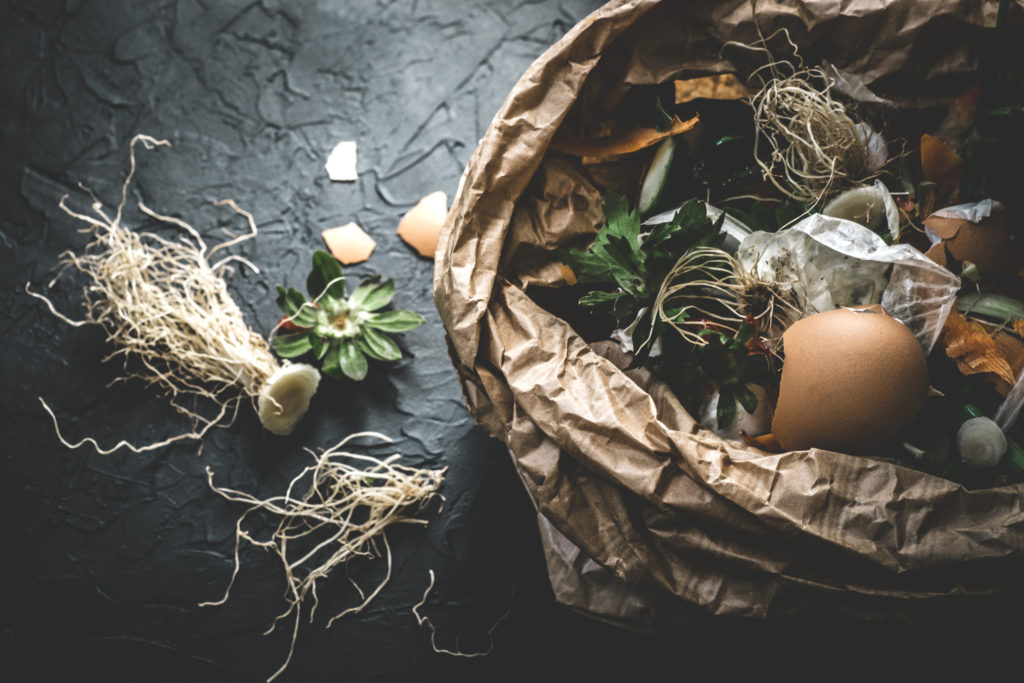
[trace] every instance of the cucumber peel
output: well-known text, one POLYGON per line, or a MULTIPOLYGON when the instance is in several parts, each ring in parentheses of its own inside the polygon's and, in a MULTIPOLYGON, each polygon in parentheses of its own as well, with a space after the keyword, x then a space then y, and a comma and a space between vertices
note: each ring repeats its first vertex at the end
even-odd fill
POLYGON ((675 155, 676 147, 676 141, 674 135, 662 141, 658 147, 641 184, 638 203, 638 210, 642 216, 650 213, 658 204, 665 189, 675 155))

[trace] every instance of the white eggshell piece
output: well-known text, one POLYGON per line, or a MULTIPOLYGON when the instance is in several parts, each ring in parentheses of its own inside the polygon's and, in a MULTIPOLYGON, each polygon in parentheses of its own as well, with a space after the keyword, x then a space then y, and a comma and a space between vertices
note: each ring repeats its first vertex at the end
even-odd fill
POLYGON ((329 178, 333 181, 351 182, 358 179, 357 168, 357 143, 353 141, 340 141, 332 150, 325 165, 329 178))

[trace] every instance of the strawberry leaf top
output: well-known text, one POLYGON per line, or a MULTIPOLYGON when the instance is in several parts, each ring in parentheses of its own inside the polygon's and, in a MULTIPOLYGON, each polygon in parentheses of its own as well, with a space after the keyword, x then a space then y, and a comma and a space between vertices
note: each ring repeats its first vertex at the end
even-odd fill
POLYGON ((286 317, 291 333, 276 335, 272 341, 272 349, 283 358, 295 358, 309 354, 322 363, 324 374, 339 379, 344 376, 357 381, 364 379, 368 371, 370 359, 387 362, 399 360, 402 356, 401 348, 388 335, 412 330, 423 324, 424 318, 417 313, 407 310, 377 312, 392 302, 396 290, 394 280, 374 276, 366 279, 346 298, 345 278, 340 264, 329 252, 318 250, 313 255, 312 268, 306 280, 306 289, 312 299, 308 300, 298 290, 278 285, 276 303, 286 317))

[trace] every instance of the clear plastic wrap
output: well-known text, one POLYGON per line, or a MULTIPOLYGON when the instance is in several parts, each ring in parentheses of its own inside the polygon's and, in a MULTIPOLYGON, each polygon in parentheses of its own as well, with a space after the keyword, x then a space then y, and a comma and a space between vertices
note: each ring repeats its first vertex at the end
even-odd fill
POLYGON ((777 233, 754 232, 739 245, 738 256, 744 265, 761 276, 789 283, 803 306, 805 316, 839 307, 868 305, 878 303, 891 315, 908 326, 928 353, 932 349, 953 306, 960 286, 960 279, 909 245, 888 245, 881 237, 859 224, 843 219, 814 214, 777 233))

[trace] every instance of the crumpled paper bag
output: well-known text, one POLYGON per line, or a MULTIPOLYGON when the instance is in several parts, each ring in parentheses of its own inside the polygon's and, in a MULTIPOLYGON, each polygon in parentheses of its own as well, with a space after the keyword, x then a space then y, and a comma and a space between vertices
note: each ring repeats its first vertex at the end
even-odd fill
MULTIPOLYGON (((559 602, 617 623, 640 628, 679 623, 696 613, 764 617, 826 611, 866 618, 928 619, 966 609, 1020 609, 1024 593, 1024 487, 1012 486, 970 491, 946 480, 878 459, 817 450, 767 454, 701 429, 668 388, 642 369, 629 371, 617 345, 594 338, 558 295, 566 275, 551 251, 594 232, 601 222, 600 194, 622 178, 623 166, 588 166, 548 149, 554 135, 593 132, 632 86, 662 82, 675 76, 738 70, 724 44, 787 28, 809 63, 826 61, 882 99, 907 107, 947 102, 966 82, 995 23, 997 3, 971 0, 818 0, 757 2, 757 27, 748 0, 700 1, 614 0, 581 22, 530 67, 511 93, 475 151, 446 222, 437 251, 434 293, 466 401, 475 419, 506 444, 538 512, 552 583, 559 602)), ((1011 31, 1021 33, 1023 0, 1011 3, 1011 31)), ((1014 39, 1017 64, 1024 41, 1014 39)))

